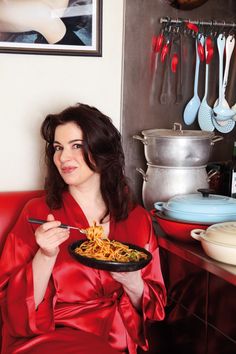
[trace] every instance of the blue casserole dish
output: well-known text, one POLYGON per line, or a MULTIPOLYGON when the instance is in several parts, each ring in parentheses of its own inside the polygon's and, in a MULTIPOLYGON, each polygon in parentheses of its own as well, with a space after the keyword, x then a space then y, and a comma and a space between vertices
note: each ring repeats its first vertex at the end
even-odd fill
POLYGON ((199 193, 189 194, 177 195, 171 198, 166 202, 158 202, 154 203, 155 209, 162 212, 166 216, 182 221, 196 222, 207 223, 216 223, 228 221, 236 221, 236 199, 227 196, 217 195, 209 193, 209 190, 199 189, 199 193))

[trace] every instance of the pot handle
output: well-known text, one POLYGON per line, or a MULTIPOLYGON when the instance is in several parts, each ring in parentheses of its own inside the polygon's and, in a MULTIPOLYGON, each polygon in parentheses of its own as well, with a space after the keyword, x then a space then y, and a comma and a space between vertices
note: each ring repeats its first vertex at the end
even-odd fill
POLYGON ((150 211, 149 209, 149 214, 150 212, 151 216, 155 216, 156 212, 156 210, 155 209, 151 209, 150 211))
POLYGON ((207 181, 210 182, 212 177, 218 174, 219 172, 219 171, 215 169, 210 169, 212 170, 208 171, 207 175, 208 175, 207 181))
POLYGON ((154 206, 155 208, 155 210, 159 211, 163 211, 163 208, 164 202, 160 202, 162 201, 158 202, 155 202, 154 206))
POLYGON ((146 139, 138 135, 133 135, 133 138, 138 140, 143 141, 141 142, 145 145, 148 145, 148 143, 146 139))
POLYGON ((173 130, 176 131, 181 131, 179 132, 183 133, 182 128, 182 124, 180 123, 175 122, 173 125, 173 130))
POLYGON ((212 139, 211 141, 211 145, 215 145, 213 144, 219 141, 223 140, 223 138, 224 137, 215 135, 212 139))
POLYGON ((205 234, 205 230, 203 229, 192 229, 190 233, 191 237, 199 241, 201 240, 201 236, 205 234))
POLYGON ((157 221, 156 218, 156 209, 152 209, 150 210, 149 211, 150 215, 151 215, 152 220, 156 222, 157 221))
POLYGON ((142 168, 136 168, 136 171, 140 173, 141 175, 142 173, 143 179, 146 183, 148 179, 147 177, 147 174, 144 172, 142 168))

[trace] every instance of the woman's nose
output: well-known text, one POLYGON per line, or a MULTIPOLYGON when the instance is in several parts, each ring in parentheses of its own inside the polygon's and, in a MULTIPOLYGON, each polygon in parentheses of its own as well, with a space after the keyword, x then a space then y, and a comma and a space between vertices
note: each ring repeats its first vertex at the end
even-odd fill
POLYGON ((63 162, 67 161, 71 159, 71 154, 69 150, 65 148, 61 151, 60 158, 60 160, 63 162))

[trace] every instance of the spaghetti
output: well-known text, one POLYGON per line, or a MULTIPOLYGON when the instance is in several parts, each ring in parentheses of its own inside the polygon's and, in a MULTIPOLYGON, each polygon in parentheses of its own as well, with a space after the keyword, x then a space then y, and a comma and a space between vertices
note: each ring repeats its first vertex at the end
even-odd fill
POLYGON ((110 240, 104 235, 104 231, 102 226, 98 226, 95 225, 86 229, 88 239, 79 246, 75 248, 75 253, 85 257, 92 258, 99 260, 105 261, 126 262, 137 262, 148 257, 146 253, 137 250, 129 247, 129 246, 115 240, 110 240))

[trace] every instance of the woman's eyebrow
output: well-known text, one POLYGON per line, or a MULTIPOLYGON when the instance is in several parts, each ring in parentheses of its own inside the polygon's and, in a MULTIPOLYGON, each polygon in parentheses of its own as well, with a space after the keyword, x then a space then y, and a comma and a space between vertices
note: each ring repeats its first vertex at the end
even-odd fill
POLYGON ((84 140, 82 139, 75 139, 68 142, 71 143, 72 143, 80 141, 81 142, 84 140))
MULTIPOLYGON (((79 142, 83 142, 83 139, 72 139, 74 140, 70 140, 69 143, 71 144, 72 143, 79 142)), ((57 141, 53 141, 53 144, 57 144, 61 145, 61 143, 57 141)))

